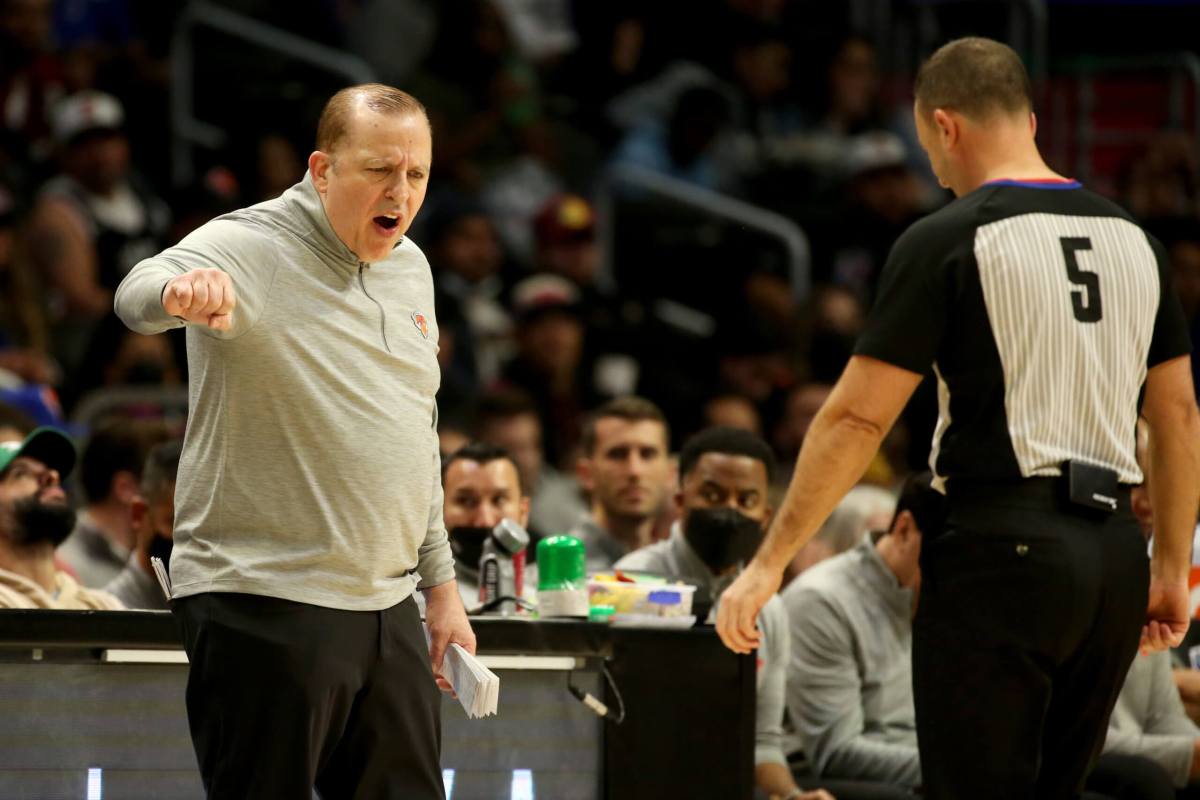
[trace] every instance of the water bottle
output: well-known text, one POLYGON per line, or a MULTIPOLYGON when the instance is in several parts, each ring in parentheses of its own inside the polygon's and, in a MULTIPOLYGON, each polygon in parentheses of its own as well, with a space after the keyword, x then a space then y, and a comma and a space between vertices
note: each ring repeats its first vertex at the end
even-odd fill
POLYGON ((564 535, 542 539, 538 544, 538 591, 539 617, 587 617, 589 613, 589 596, 587 587, 585 549, 583 542, 576 537, 564 535))
MULTIPOLYGON (((483 545, 479 566, 481 600, 485 605, 502 597, 518 598, 523 590, 523 572, 525 552, 529 542, 529 535, 518 523, 506 518, 496 525, 483 545)), ((513 613, 517 608, 514 600, 505 600, 495 610, 503 614, 513 613)))

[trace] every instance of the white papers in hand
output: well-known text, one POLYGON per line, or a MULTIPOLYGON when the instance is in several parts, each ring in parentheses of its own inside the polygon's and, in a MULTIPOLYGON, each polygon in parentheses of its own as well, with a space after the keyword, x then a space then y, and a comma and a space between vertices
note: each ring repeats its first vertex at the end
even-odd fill
POLYGON ((495 714, 498 707, 499 677, 458 644, 452 642, 446 651, 443 663, 442 675, 449 681, 468 716, 473 719, 495 714))
POLYGON ((169 575, 162 559, 158 557, 150 557, 151 565, 155 575, 167 601, 172 600, 172 589, 169 575))

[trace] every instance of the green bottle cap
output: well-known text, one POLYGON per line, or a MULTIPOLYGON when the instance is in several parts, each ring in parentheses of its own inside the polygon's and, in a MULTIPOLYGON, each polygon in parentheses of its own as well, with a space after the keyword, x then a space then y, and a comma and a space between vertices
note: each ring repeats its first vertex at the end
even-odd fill
POLYGON ((611 605, 596 605, 590 607, 588 617, 589 621, 594 622, 607 623, 611 621, 615 613, 615 607, 611 605))
POLYGON ((585 588, 585 548, 583 542, 576 537, 564 535, 545 538, 537 544, 538 586, 539 591, 548 591, 585 588))

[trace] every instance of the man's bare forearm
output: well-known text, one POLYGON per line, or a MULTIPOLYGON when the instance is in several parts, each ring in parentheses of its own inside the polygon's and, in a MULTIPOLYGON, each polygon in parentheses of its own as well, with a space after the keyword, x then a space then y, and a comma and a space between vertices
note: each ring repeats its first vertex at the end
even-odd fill
POLYGON ((762 560, 774 568, 783 569, 796 553, 815 533, 845 495, 861 477, 877 452, 886 432, 881 426, 842 410, 826 408, 817 416, 807 434, 790 484, 784 500, 760 552, 762 560))
POLYGON ((1171 581, 1185 580, 1191 564, 1193 533, 1200 507, 1200 416, 1195 403, 1188 358, 1182 357, 1152 369, 1147 381, 1146 401, 1143 410, 1149 429, 1149 477, 1151 500, 1154 511, 1154 537, 1153 568, 1156 579, 1171 581))
POLYGON ((1193 534, 1200 505, 1200 421, 1193 406, 1178 430, 1155 431, 1151 428, 1150 445, 1151 500, 1155 513, 1154 562, 1158 578, 1185 578, 1192 562, 1193 534))

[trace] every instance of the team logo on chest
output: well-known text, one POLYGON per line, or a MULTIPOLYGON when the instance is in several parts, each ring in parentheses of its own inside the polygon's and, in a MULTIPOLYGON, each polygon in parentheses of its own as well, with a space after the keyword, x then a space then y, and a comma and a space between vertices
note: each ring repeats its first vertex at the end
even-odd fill
POLYGON ((411 315, 411 318, 415 326, 424 338, 428 339, 429 327, 427 319, 421 312, 414 310, 411 315))

